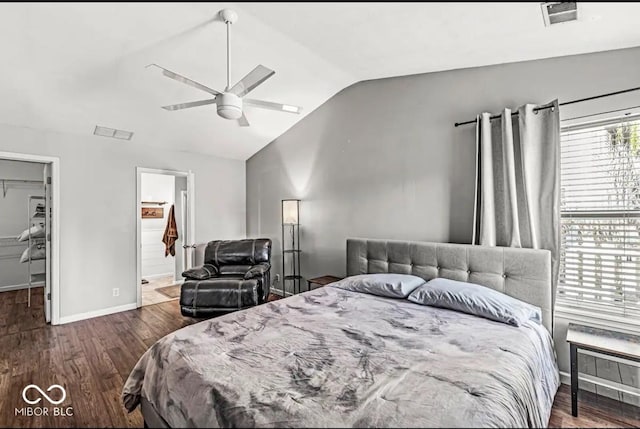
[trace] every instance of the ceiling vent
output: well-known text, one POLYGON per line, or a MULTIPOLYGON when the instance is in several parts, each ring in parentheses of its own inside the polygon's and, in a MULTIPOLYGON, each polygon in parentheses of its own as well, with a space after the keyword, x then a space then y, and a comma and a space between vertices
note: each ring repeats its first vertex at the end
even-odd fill
POLYGON ((577 8, 577 2, 543 2, 541 6, 545 26, 548 26, 570 21, 576 21, 578 17, 577 8))
POLYGON ((101 126, 96 126, 94 130, 94 135, 119 139, 124 140, 131 140, 134 133, 129 131, 120 130, 101 126))

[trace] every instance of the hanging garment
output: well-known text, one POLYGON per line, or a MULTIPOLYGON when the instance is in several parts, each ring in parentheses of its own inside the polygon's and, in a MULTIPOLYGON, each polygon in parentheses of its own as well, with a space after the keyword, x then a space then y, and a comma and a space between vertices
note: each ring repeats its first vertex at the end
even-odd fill
POLYGON ((178 233, 176 223, 174 210, 176 208, 172 205, 169 212, 167 223, 163 236, 162 241, 165 245, 165 258, 170 254, 175 257, 175 244, 178 239, 178 233))

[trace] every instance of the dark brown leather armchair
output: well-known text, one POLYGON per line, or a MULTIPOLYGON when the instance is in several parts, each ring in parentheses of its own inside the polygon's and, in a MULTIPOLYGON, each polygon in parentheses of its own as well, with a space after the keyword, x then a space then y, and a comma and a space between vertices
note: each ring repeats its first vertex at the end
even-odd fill
POLYGON ((270 292, 270 263, 272 242, 269 238, 223 241, 212 241, 208 243, 204 251, 204 265, 186 271, 182 274, 186 278, 181 288, 180 303, 181 311, 184 316, 197 317, 209 317, 251 307, 266 302, 270 292))

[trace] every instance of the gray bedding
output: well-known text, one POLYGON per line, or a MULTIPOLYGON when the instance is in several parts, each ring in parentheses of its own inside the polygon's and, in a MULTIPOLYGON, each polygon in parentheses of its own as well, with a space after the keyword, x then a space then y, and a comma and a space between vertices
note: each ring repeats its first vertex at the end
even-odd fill
POLYGON ((141 357, 124 386, 123 402, 130 411, 139 404, 141 396, 150 402, 161 417, 172 427, 503 427, 542 427, 547 425, 559 379, 551 337, 544 327, 533 322, 517 327, 454 311, 419 305, 406 300, 380 297, 328 287, 202 322, 179 330, 158 341, 141 357))

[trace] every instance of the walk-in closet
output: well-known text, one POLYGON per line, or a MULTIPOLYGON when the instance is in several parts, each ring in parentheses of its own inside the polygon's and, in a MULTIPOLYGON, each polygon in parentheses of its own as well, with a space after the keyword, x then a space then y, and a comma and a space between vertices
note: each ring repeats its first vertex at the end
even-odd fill
MULTIPOLYGON (((49 253, 50 221, 47 182, 49 164, 8 160, 0 160, 0 300, 13 300, 12 305, 28 307, 35 305, 42 305, 46 301, 45 286, 48 279, 49 264, 47 260, 49 253)), ((43 317, 48 319, 49 315, 47 311, 43 311, 43 317)))

